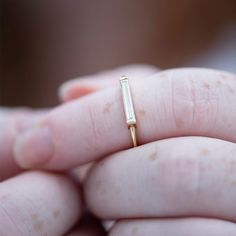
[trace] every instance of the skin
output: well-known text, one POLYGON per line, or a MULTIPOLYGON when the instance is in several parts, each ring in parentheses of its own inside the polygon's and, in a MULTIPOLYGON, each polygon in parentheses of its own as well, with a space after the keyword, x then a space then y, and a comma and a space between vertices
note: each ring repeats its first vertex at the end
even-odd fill
MULTIPOLYGON (((13 155, 14 144, 20 135, 33 127, 37 127, 38 123, 49 111, 47 110, 13 109, 7 109, 2 107, 0 110, 0 179, 0 219, 1 225, 0 230, 0 234, 8 236, 17 235, 21 236, 34 235, 49 235, 56 236, 60 235, 75 236, 99 236, 106 235, 98 220, 87 216, 82 215, 84 206, 82 206, 79 188, 79 183, 75 183, 67 174, 54 174, 46 172, 33 170, 31 171, 26 171, 15 162, 13 155)), ((61 89, 61 98, 65 102, 76 97, 69 95, 72 88, 77 99, 78 98, 85 95, 85 92, 81 93, 81 89, 78 90, 78 85, 75 90, 73 83, 65 85, 67 89, 61 89)), ((78 176, 78 170, 74 170, 70 175, 73 174, 75 180, 81 182, 85 176, 88 169, 88 166, 80 166, 78 176)), ((135 70, 139 75, 145 75, 153 73, 156 69, 152 67, 144 67, 140 66, 137 68, 126 68, 129 70, 135 70)), ((95 90, 103 89, 108 86, 107 82, 102 82, 100 86, 94 85, 95 90)), ((43 153, 45 152, 45 148, 37 150, 43 153)), ((89 87, 91 83, 86 85, 84 86, 89 87)), ((87 93, 92 91, 89 89, 87 93)), ((38 146, 32 145, 36 148, 38 146)))
POLYGON ((231 236, 235 235, 235 227, 234 223, 228 222, 226 221, 200 218, 188 217, 190 218, 174 219, 166 219, 152 220, 154 219, 146 220, 127 220, 119 222, 112 230, 110 233, 110 236, 120 236, 118 235, 127 236, 151 236, 149 235, 171 236, 175 235, 176 236, 190 236, 188 235, 195 236, 201 235, 214 236, 231 236))
POLYGON ((0 220, 1 224, 0 231, 0 235, 8 236, 17 235, 21 236, 36 235, 42 236, 50 235, 54 236, 63 235, 73 236, 77 235, 84 236, 100 236, 104 235, 104 231, 99 222, 95 219, 90 219, 85 222, 81 220, 83 207, 81 201, 81 196, 78 183, 73 180, 66 174, 59 174, 33 170, 28 172, 18 166, 13 157, 13 149, 14 143, 18 135, 27 129, 34 126, 37 122, 47 111, 35 111, 23 109, 1 109, 0 111, 0 125, 1 129, 0 138, 0 220), (78 223, 77 227, 73 226, 78 223))
MULTIPOLYGON (((102 218, 111 218, 117 221, 109 235, 211 235, 235 235, 235 208, 233 202, 235 198, 234 127, 235 114, 233 108, 235 86, 231 75, 204 71, 200 73, 192 71, 173 72, 173 78, 182 77, 175 84, 172 95, 169 86, 171 74, 167 73, 167 83, 158 82, 148 86, 146 91, 141 90, 147 86, 141 82, 133 84, 139 119, 138 139, 143 146, 134 150, 122 151, 131 146, 129 134, 120 115, 122 111, 122 104, 113 105, 120 99, 116 80, 109 79, 119 77, 123 70, 126 74, 129 67, 108 72, 67 83, 60 91, 60 97, 64 102, 80 99, 52 112, 44 119, 45 112, 40 112, 20 110, 0 111, 0 207, 0 235, 63 235, 96 236, 105 234, 99 224, 84 224, 79 219, 82 212, 78 189, 67 175, 49 173, 41 171, 24 172, 24 168, 41 168, 45 170, 67 170, 77 166, 103 159, 94 165, 89 174, 86 166, 79 169, 79 178, 84 180, 85 198, 91 211, 102 218), (214 84, 218 79, 217 73, 222 74, 222 83, 214 84), (196 80, 202 74, 206 75, 199 80, 208 82, 200 84, 196 80), (154 93, 154 87, 158 85, 158 91, 154 93), (90 143, 94 136, 96 143, 90 143), (80 101, 81 95, 86 97, 80 101), (31 126, 35 129, 27 131, 31 126), (192 137, 199 134, 200 138, 192 137)), ((213 41, 222 24, 235 16, 233 1, 222 5, 212 1, 201 1, 160 4, 154 0, 145 5, 116 1, 115 11, 107 15, 106 9, 99 12, 94 5, 82 3, 89 14, 78 14, 78 8, 69 3, 68 14, 76 16, 66 18, 71 20, 65 24, 60 25, 58 33, 51 20, 45 24, 47 18, 53 19, 58 12, 55 5, 50 3, 46 7, 26 8, 25 13, 19 14, 17 31, 23 34, 27 45, 14 46, 23 40, 17 40, 14 34, 6 41, 10 48, 24 48, 16 53, 20 59, 14 66, 14 71, 7 65, 10 77, 23 78, 35 86, 34 93, 48 96, 38 96, 41 104, 48 104, 56 83, 74 74, 83 73, 125 62, 145 60, 166 67, 182 64, 201 50, 207 51, 209 42, 213 41), (106 43, 108 30, 113 37, 111 45, 106 43), (87 22, 89 27, 78 27, 78 22, 87 22), (120 35, 126 35, 125 44, 120 39, 120 35), (133 25, 125 29, 123 21, 133 25), (110 27, 111 17, 116 27, 110 27), (61 37, 62 28, 68 33, 61 37), (212 19, 207 21, 210 9, 212 19), (28 28, 29 17, 33 27, 28 28), (52 60, 56 66, 48 67, 52 60), (36 81, 40 76, 41 87, 36 81), (26 73, 21 68, 30 68, 26 73), (30 14, 26 13, 29 9, 33 10, 30 14), (54 11, 50 13, 50 5, 54 11), (93 43, 94 37, 98 43, 93 43), (131 27, 134 34, 130 34, 131 27)), ((28 86, 19 89, 18 84, 6 82, 5 86, 10 87, 11 94, 6 92, 5 96, 17 95, 20 91, 27 101, 36 101, 28 91, 28 86)), ((142 78, 148 76, 141 73, 140 66, 132 70, 142 78)), ((10 59, 12 50, 7 51, 10 59)), ((161 75, 155 77, 159 82, 161 75)), ((108 4, 99 2, 99 6, 108 4)), ((18 97, 14 103, 20 102, 18 97)), ((137 79, 133 73, 131 77, 137 79)))
POLYGON ((1 183, 0 190, 1 208, 0 206, 1 235, 56 235, 61 235, 67 232, 77 220, 81 212, 79 196, 76 188, 68 179, 61 175, 51 174, 42 172, 38 172, 26 172, 16 177, 10 179, 1 183))
MULTIPOLYGON (((144 144, 162 139, 180 136, 205 136, 222 139, 233 142, 236 140, 235 134, 236 128, 234 124, 236 114, 231 102, 235 100, 236 83, 235 75, 221 71, 202 69, 177 69, 165 71, 135 82, 131 78, 131 82, 135 107, 138 119, 138 138, 139 144, 144 144)), ((124 120, 122 99, 119 86, 105 89, 58 107, 44 117, 35 128, 28 130, 18 138, 15 147, 15 153, 16 161, 23 167, 37 166, 46 169, 63 170, 95 160, 115 152, 132 147, 130 135, 124 120)))
POLYGON ((10 177, 14 176, 23 170, 15 163, 13 156, 13 147, 17 136, 32 126, 34 126, 37 121, 47 112, 42 110, 40 111, 34 111, 27 109, 20 108, 18 109, 7 109, 2 107, 0 110, 0 126, 1 130, 0 135, 0 182, 10 177))
MULTIPOLYGON (((236 112, 233 105, 236 97, 236 76, 227 72, 203 69, 176 69, 161 72, 141 79, 134 79, 130 81, 138 122, 137 127, 139 147, 132 149, 130 134, 126 127, 120 91, 117 85, 106 86, 96 92, 66 103, 48 113, 36 123, 32 129, 28 129, 17 137, 14 147, 14 158, 22 168, 29 168, 36 167, 46 170, 65 170, 91 162, 95 162, 84 181, 84 194, 87 205, 91 211, 102 219, 112 219, 116 222, 109 235, 191 235, 215 235, 232 236, 236 234, 235 184, 236 176, 234 156, 236 152, 235 140, 236 140, 234 123, 236 112)), ((67 87, 62 97, 68 97, 74 85, 67 87)))

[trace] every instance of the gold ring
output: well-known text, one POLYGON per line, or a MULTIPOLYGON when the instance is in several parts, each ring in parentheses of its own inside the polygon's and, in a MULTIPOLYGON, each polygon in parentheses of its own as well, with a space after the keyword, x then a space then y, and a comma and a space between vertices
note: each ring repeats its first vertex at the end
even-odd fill
POLYGON ((132 99, 131 92, 128 79, 126 76, 122 76, 120 79, 120 83, 122 91, 123 102, 126 119, 126 122, 131 133, 132 143, 133 141, 133 145, 135 148, 138 144, 137 145, 136 128, 137 128, 135 115, 133 103, 132 99))

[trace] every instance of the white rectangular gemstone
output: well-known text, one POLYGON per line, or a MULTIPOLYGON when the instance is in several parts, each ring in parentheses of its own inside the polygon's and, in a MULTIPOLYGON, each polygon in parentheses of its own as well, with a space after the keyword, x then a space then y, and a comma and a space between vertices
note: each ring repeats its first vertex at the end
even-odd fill
POLYGON ((130 88, 129 85, 128 78, 124 76, 123 75, 120 79, 120 81, 122 92, 124 107, 126 117, 126 121, 128 125, 134 125, 136 124, 136 120, 134 110, 131 94, 130 88))

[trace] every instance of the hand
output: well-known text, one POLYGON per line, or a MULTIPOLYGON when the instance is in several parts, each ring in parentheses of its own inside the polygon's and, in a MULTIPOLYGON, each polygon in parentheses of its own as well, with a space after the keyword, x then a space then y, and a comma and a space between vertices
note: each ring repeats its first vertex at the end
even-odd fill
POLYGON ((32 111, 32 110, 20 108, 14 109, 0 107, 0 131, 1 129, 0 136, 0 182, 8 178, 16 175, 23 171, 15 162, 13 156, 13 147, 16 139, 18 135, 31 127, 35 127, 34 126, 40 118, 44 116, 47 111, 45 110, 32 111))
POLYGON ((104 90, 66 104, 48 114, 40 123, 41 128, 28 131, 18 139, 15 151, 17 160, 22 167, 38 166, 45 169, 63 170, 107 156, 92 168, 85 185, 85 193, 87 202, 91 210, 99 217, 118 220, 125 218, 130 221, 121 221, 111 230, 111 235, 155 235, 159 233, 167 235, 199 235, 235 235, 236 229, 234 222, 236 218, 235 199, 236 195, 235 186, 235 161, 236 147, 234 143, 236 139, 236 127, 234 123, 236 112, 234 105, 236 94, 236 79, 235 75, 219 71, 200 69, 180 69, 161 72, 151 77, 135 82, 131 80, 131 85, 138 122, 138 140, 142 147, 121 151, 132 146, 130 135, 125 123, 119 85, 104 90), (30 149, 32 142, 38 148, 30 149), (41 140, 48 138, 46 146, 41 140), (117 153, 109 156, 109 153, 117 153), (144 220, 133 220, 139 218, 144 220))
MULTIPOLYGON (((49 235, 54 236, 64 235, 77 223, 82 213, 81 199, 77 185, 65 174, 55 174, 39 171, 24 171, 18 167, 13 158, 13 147, 15 140, 20 133, 29 128, 34 127, 37 122, 47 111, 34 111, 19 109, 12 110, 2 108, 0 111, 0 126, 1 130, 0 137, 0 223, 0 235, 5 236, 49 235)), ((83 221, 68 235, 77 235, 92 236, 105 235, 99 224, 87 220, 84 225, 83 221)))

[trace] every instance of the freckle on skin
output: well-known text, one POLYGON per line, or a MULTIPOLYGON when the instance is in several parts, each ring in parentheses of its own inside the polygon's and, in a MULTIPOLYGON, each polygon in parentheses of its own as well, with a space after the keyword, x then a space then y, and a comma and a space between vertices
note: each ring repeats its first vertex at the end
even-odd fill
POLYGON ((43 221, 38 221, 38 222, 34 224, 34 227, 35 231, 40 232, 43 227, 43 221))
POLYGON ((143 110, 141 110, 137 112, 140 116, 143 116, 147 113, 143 110))
POLYGON ((97 180, 95 184, 95 187, 97 190, 98 191, 101 193, 105 193, 106 191, 103 185, 101 180, 97 180))
POLYGON ((106 113, 110 112, 111 108, 113 104, 111 103, 106 103, 105 108, 104 106, 103 112, 106 113))
POLYGON ((42 230, 44 223, 41 219, 40 221, 38 214, 34 213, 31 215, 31 216, 33 223, 33 227, 35 231, 40 232, 42 230))
POLYGON ((210 84, 206 83, 204 83, 204 87, 207 89, 210 89, 210 84))
POLYGON ((178 128, 182 128, 184 124, 184 120, 180 118, 176 119, 176 127, 178 128))
POLYGON ((152 153, 149 155, 149 160, 154 161, 157 159, 157 152, 156 151, 152 153))
POLYGON ((32 214, 31 217, 33 221, 37 221, 38 219, 38 215, 36 214, 32 214))
POLYGON ((221 86, 222 84, 223 83, 219 80, 217 80, 216 83, 217 86, 221 86))
POLYGON ((204 148, 200 150, 200 155, 203 156, 207 156, 209 154, 209 150, 205 148, 204 148))
POLYGON ((59 209, 55 209, 55 211, 54 209, 52 213, 54 218, 58 218, 59 217, 61 213, 59 209))
POLYGON ((165 73, 160 73, 159 76, 159 78, 166 78, 167 76, 167 74, 165 73))

